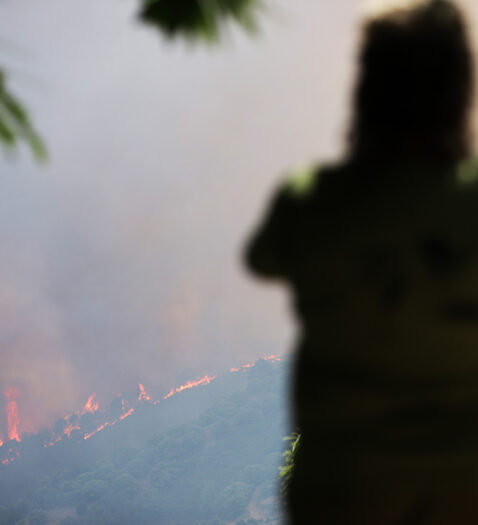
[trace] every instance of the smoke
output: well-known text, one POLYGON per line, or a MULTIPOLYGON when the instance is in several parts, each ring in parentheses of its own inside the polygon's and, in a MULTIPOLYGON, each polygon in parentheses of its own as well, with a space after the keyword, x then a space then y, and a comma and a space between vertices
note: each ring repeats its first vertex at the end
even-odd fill
MULTIPOLYGON (((257 221, 266 198, 287 168, 338 154, 345 126, 354 55, 356 0, 334 3, 309 0, 276 3, 263 22, 262 34, 254 39, 235 34, 218 49, 192 49, 182 43, 168 44, 155 33, 134 22, 135 3, 112 0, 76 2, 61 0, 18 1, 1 4, 4 37, 13 41, 21 52, 4 53, 13 88, 26 102, 49 147, 52 158, 46 167, 35 166, 26 154, 12 161, 0 160, 0 392, 11 386, 19 391, 17 402, 22 432, 32 432, 83 406, 94 391, 100 406, 110 402, 116 393, 133 389, 139 383, 164 393, 189 379, 222 371, 268 354, 288 351, 293 330, 285 294, 276 288, 259 287, 242 272, 240 258, 242 244, 257 221)), ((6 398, 0 409, 0 438, 6 436, 6 398)))

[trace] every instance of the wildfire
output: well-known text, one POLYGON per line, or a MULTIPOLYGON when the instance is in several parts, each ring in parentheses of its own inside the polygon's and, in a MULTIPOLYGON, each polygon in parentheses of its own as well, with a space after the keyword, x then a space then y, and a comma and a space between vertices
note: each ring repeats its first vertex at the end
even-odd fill
MULTIPOLYGON (((163 397, 163 399, 167 399, 180 392, 198 386, 208 384, 216 378, 216 376, 211 377, 207 375, 194 381, 190 381, 183 385, 172 389, 168 394, 163 397)), ((131 407, 117 418, 111 421, 104 422, 93 431, 82 436, 85 441, 104 429, 104 428, 112 426, 133 414, 135 408, 131 407)), ((138 385, 139 391, 138 401, 152 401, 151 396, 146 391, 143 384, 139 383, 138 385)), ((123 399, 122 402, 122 410, 126 410, 128 402, 123 399)), ((157 400, 152 403, 157 404, 161 401, 157 400)), ((94 397, 94 393, 89 399, 89 402, 94 397)))
POLYGON ((8 438, 10 440, 15 440, 19 443, 21 441, 19 432, 20 420, 18 412, 18 406, 16 400, 20 395, 20 392, 12 387, 8 387, 3 393, 7 400, 7 416, 8 438))
POLYGON ((126 413, 122 414, 119 418, 121 420, 123 420, 128 417, 134 412, 134 408, 130 408, 126 413))
POLYGON ((87 412, 92 414, 99 410, 99 406, 98 402, 94 402, 94 399, 97 393, 93 393, 88 399, 84 407, 84 412, 87 412))
POLYGON ((9 455, 0 462, 4 465, 7 465, 12 462, 16 459, 20 457, 20 454, 18 450, 14 450, 13 448, 9 448, 7 454, 9 455))
POLYGON ((144 387, 140 382, 139 385, 139 389, 140 391, 138 399, 140 401, 148 400, 149 402, 151 399, 151 398, 147 393, 144 388, 144 387))
MULTIPOLYGON (((67 425, 58 433, 52 432, 50 438, 44 443, 44 447, 52 446, 67 437, 71 439, 73 430, 80 430, 83 440, 87 440, 104 429, 124 420, 133 414, 138 402, 148 402, 156 404, 188 389, 208 384, 215 380, 216 376, 205 375, 204 377, 193 380, 172 389, 163 398, 153 401, 142 383, 138 383, 139 393, 135 406, 129 406, 129 402, 125 399, 121 399, 121 414, 114 419, 107 420, 102 422, 98 420, 103 413, 106 417, 106 410, 99 411, 99 403, 95 401, 96 393, 92 393, 81 411, 77 411, 70 415, 63 417, 67 425), (86 414, 93 414, 96 420, 100 423, 96 429, 86 434, 81 427, 81 418, 86 414)), ((8 439, 20 442, 20 421, 16 399, 20 396, 20 392, 9 386, 3 393, 7 401, 8 439)), ((19 452, 10 448, 0 459, 0 463, 6 465, 20 456, 19 452)), ((252 368, 257 363, 248 363, 241 366, 229 369, 232 373, 246 370, 252 368)), ((267 361, 280 361, 281 356, 272 355, 262 358, 267 361)), ((5 444, 0 436, 0 448, 5 444)))
POLYGON ((63 432, 65 434, 70 438, 71 436, 71 432, 74 430, 80 430, 80 426, 78 425, 74 425, 70 423, 68 423, 63 432))
POLYGON ((208 384, 216 378, 216 376, 210 377, 207 375, 202 378, 194 381, 189 381, 185 384, 175 388, 171 389, 170 392, 162 399, 167 399, 178 393, 191 388, 201 385, 208 384))
POLYGON ((98 432, 102 430, 108 426, 110 426, 116 423, 116 420, 115 420, 111 423, 107 421, 101 425, 96 429, 92 432, 83 436, 83 439, 86 440, 98 432))
MULTIPOLYGON (((248 363, 239 367, 231 368, 230 367, 230 372, 233 373, 246 370, 255 366, 256 362, 252 363, 248 363)), ((276 355, 271 355, 261 358, 266 361, 271 361, 276 362, 281 360, 281 357, 276 355)))

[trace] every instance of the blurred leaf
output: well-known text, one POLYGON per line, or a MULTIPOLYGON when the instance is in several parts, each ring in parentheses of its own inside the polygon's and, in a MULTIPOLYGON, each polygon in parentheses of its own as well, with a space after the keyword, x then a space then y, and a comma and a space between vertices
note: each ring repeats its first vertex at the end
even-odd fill
POLYGON ((284 465, 279 468, 279 473, 281 480, 281 492, 284 497, 284 502, 287 503, 287 498, 285 497, 288 493, 292 479, 294 471, 295 459, 300 446, 301 436, 300 432, 295 432, 283 439, 291 442, 290 447, 283 453, 284 461, 284 465))
POLYGON ((0 143, 10 149, 15 149, 18 145, 20 141, 24 141, 30 148, 34 156, 39 160, 45 160, 47 156, 46 149, 40 137, 33 127, 27 112, 20 102, 8 91, 4 72, 0 70, 0 143))
POLYGON ((1 141, 9 146, 14 146, 15 142, 15 135, 13 131, 0 119, 0 141, 1 141))
POLYGON ((139 15, 141 20, 156 27, 168 37, 172 38, 179 35, 191 39, 202 39, 208 41, 216 41, 219 37, 223 26, 230 21, 235 21, 248 31, 256 30, 255 17, 261 0, 141 0, 143 5, 139 15))

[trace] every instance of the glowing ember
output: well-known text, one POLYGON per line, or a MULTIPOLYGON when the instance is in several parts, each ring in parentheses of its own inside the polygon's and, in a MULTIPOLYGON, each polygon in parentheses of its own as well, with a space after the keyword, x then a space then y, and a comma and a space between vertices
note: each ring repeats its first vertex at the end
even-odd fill
POLYGON ((144 388, 144 387, 140 382, 139 385, 139 389, 140 391, 138 399, 140 401, 146 400, 150 401, 151 399, 151 398, 147 393, 144 388))
POLYGON ((16 460, 14 459, 20 458, 20 454, 18 450, 14 450, 13 448, 9 448, 7 453, 7 457, 3 457, 5 458, 1 460, 1 464, 6 465, 14 461, 16 460))
POLYGON ((207 375, 202 378, 194 381, 190 381, 183 385, 171 390, 163 399, 167 399, 178 393, 191 388, 201 385, 208 384, 216 378, 216 376, 210 377, 207 375))
POLYGON ((98 402, 94 402, 94 399, 97 393, 93 393, 88 399, 84 407, 84 412, 93 413, 99 410, 99 406, 98 402))
POLYGON ((8 436, 8 440, 15 440, 18 442, 21 442, 19 432, 20 420, 18 412, 18 406, 16 400, 20 395, 19 391, 9 386, 3 393, 7 400, 7 414, 8 436))

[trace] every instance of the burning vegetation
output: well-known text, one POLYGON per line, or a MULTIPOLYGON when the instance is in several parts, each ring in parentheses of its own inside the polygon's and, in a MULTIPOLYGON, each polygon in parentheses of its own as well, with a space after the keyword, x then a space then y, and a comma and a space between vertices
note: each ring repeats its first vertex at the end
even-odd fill
POLYGON ((14 440, 20 443, 20 433, 19 429, 20 425, 20 420, 18 412, 18 405, 16 400, 20 397, 20 392, 16 389, 12 387, 7 387, 3 393, 6 399, 7 425, 7 436, 10 441, 14 440))
MULTIPOLYGON (((278 469, 284 450, 283 436, 290 432, 284 399, 288 370, 286 361, 259 360, 255 366, 238 367, 236 371, 218 375, 217 379, 183 390, 165 400, 167 390, 160 395, 139 386, 131 394, 116 395, 108 407, 100 401, 97 412, 77 415, 79 429, 72 430, 70 439, 65 437, 54 446, 43 447, 43 441, 54 431, 58 433, 67 428, 62 417, 51 429, 35 434, 22 433, 20 443, 14 442, 7 459, 15 460, 6 466, 0 465, 0 518, 11 516, 5 523, 58 523, 72 525, 98 524, 107 525, 130 524, 155 525, 159 522, 185 525, 265 523, 279 525, 281 508, 277 488, 278 469), (90 440, 82 437, 96 428, 101 420, 111 422, 132 409, 135 414, 122 424, 110 425, 90 440), (14 446, 21 452, 21 459, 15 456, 14 446), (153 399, 161 402, 157 407, 153 399)), ((19 404, 20 417, 22 413, 23 395, 19 404)), ((78 412, 85 412, 84 404, 78 412)))
MULTIPOLYGON (((204 377, 195 379, 172 389, 160 399, 153 400, 142 383, 138 383, 137 397, 133 400, 129 400, 118 395, 119 402, 119 410, 113 415, 111 410, 100 410, 100 405, 96 399, 96 393, 92 393, 88 398, 83 408, 57 421, 53 427, 49 429, 47 436, 43 444, 44 447, 51 447, 65 439, 78 439, 87 440, 105 428, 113 426, 131 416, 140 405, 145 403, 158 404, 186 390, 209 384, 218 377, 206 375, 204 377)), ((4 440, 0 433, 0 461, 4 466, 20 458, 20 453, 15 446, 15 442, 21 443, 21 424, 17 400, 20 396, 20 391, 13 387, 8 387, 3 392, 6 402, 7 426, 7 433, 8 441, 4 440)), ((255 363, 248 363, 239 367, 231 368, 228 372, 233 373, 241 372, 253 367, 255 363)), ((280 356, 272 355, 262 358, 266 361, 280 361, 280 356)))

